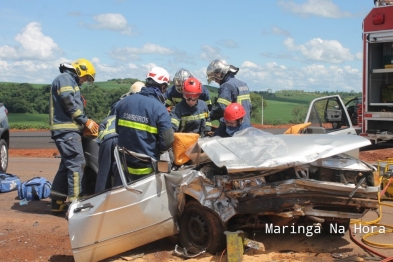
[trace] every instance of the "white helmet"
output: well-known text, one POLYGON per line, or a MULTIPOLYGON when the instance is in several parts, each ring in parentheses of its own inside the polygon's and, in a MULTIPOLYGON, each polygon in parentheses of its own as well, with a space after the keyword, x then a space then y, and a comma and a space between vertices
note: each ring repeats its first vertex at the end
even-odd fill
POLYGON ((232 72, 236 74, 238 72, 239 68, 233 66, 228 64, 224 60, 216 59, 211 62, 208 67, 206 71, 207 79, 209 85, 211 83, 210 82, 214 81, 218 83, 223 79, 228 72, 228 71, 232 72))
POLYGON ((184 85, 184 81, 189 78, 192 77, 194 77, 190 71, 182 68, 183 69, 181 69, 175 73, 175 75, 173 79, 174 84, 176 89, 179 93, 182 93, 184 85))
POLYGON ((160 67, 154 67, 147 73, 146 79, 147 81, 150 79, 154 80, 156 83, 161 84, 166 84, 168 85, 170 81, 169 74, 164 68, 160 67))
POLYGON ((145 85, 143 82, 138 81, 136 82, 135 83, 131 85, 129 93, 135 94, 136 93, 140 92, 142 87, 145 85))

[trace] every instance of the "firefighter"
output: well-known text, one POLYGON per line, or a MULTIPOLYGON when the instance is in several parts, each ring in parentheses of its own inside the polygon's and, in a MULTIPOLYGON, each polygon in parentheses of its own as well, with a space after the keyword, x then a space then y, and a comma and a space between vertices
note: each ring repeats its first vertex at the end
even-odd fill
POLYGON ((216 59, 210 63, 208 67, 206 72, 208 84, 213 81, 220 85, 218 93, 218 97, 212 108, 210 117, 212 122, 214 120, 219 120, 223 115, 225 108, 230 104, 235 102, 241 104, 245 108, 246 114, 244 117, 244 122, 250 123, 251 111, 252 107, 251 106, 250 92, 247 84, 235 78, 235 76, 240 69, 228 64, 223 60, 216 59))
MULTIPOLYGON (((168 72, 164 68, 158 67, 153 67, 147 74, 145 87, 138 93, 124 98, 115 106, 116 124, 116 131, 118 134, 118 144, 120 148, 124 147, 129 150, 147 155, 158 160, 161 152, 166 151, 171 148, 174 138, 170 117, 164 105, 164 98, 163 94, 166 90, 170 81, 168 72)), ((132 179, 137 179, 143 176, 152 173, 152 166, 132 156, 127 156, 127 162, 128 170, 131 175, 132 179)), ((115 180, 115 185, 121 184, 120 179, 116 173, 115 180)))
POLYGON ((54 178, 51 189, 52 209, 53 212, 67 212, 66 200, 72 201, 78 197, 81 193, 81 183, 85 161, 82 145, 82 133, 85 128, 91 133, 98 133, 98 125, 84 113, 84 107, 80 91, 81 85, 86 82, 91 83, 94 81, 96 72, 92 63, 84 58, 81 58, 69 64, 61 64, 59 68, 62 73, 53 80, 50 91, 50 123, 51 137, 54 141, 61 156, 59 168, 54 178))
MULTIPOLYGON (((185 80, 191 77, 194 77, 191 72, 185 69, 180 69, 180 70, 176 72, 173 81, 174 84, 166 91, 164 95, 166 100, 165 101, 165 105, 168 109, 169 112, 177 103, 181 102, 183 98, 183 94, 182 92, 183 88, 183 84, 185 80)), ((204 101, 207 105, 209 109, 209 111, 211 110, 212 102, 211 103, 209 92, 207 88, 202 85, 202 92, 200 96, 200 99, 204 101)))
POLYGON ((212 136, 211 127, 208 106, 203 100, 199 99, 202 93, 202 85, 199 80, 193 77, 184 80, 182 93, 183 97, 182 101, 175 106, 171 112, 171 117, 172 127, 175 132, 192 133, 198 133, 201 137, 206 136, 212 136))
POLYGON ((251 127, 251 123, 243 121, 245 116, 246 116, 246 112, 244 108, 241 104, 236 103, 232 103, 226 107, 224 111, 224 117, 220 119, 220 123, 219 127, 215 130, 214 135, 214 136, 227 137, 231 137, 233 136, 235 132, 251 127))
MULTIPOLYGON (((99 168, 98 170, 95 188, 95 193, 103 191, 112 187, 112 178, 116 169, 114 154, 114 149, 118 142, 118 136, 115 129, 115 120, 116 116, 113 113, 115 104, 112 108, 110 115, 105 118, 100 124, 98 137, 97 137, 96 141, 99 146, 99 151, 98 158, 99 168)), ((121 96, 119 101, 124 98, 130 95, 140 92, 141 88, 144 86, 144 82, 136 81, 130 88, 129 92, 121 96)), ((117 104, 118 102, 114 103, 117 104)))

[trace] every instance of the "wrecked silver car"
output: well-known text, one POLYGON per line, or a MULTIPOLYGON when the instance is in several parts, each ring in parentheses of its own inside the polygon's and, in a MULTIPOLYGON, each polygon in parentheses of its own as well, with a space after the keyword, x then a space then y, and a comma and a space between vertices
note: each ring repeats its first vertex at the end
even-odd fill
MULTIPOLYGON (((179 234, 179 244, 191 253, 196 253, 204 250, 213 254, 224 249, 226 242, 224 231, 234 231, 240 229, 257 229, 266 228, 267 233, 297 226, 312 226, 316 224, 324 231, 331 233, 342 233, 348 229, 350 220, 363 217, 368 210, 378 208, 377 196, 379 188, 376 184, 378 179, 375 167, 344 153, 371 144, 368 140, 360 136, 315 134, 301 135, 273 135, 254 128, 248 128, 229 138, 216 137, 199 139, 197 145, 189 151, 191 164, 169 169, 169 162, 151 160, 156 172, 135 181, 130 181, 124 169, 120 169, 123 185, 89 197, 75 200, 70 206, 68 215, 70 239, 75 261, 98 261, 168 236, 179 234)), ((116 149, 115 154, 118 166, 122 166, 122 154, 135 154, 124 149, 116 149)))

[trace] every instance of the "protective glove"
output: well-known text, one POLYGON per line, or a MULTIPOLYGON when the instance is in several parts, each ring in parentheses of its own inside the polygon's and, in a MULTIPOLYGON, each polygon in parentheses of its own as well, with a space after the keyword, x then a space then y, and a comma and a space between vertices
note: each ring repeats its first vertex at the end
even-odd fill
POLYGON ((89 118, 85 124, 85 128, 87 128, 90 132, 92 134, 98 134, 99 126, 94 120, 90 119, 89 118))

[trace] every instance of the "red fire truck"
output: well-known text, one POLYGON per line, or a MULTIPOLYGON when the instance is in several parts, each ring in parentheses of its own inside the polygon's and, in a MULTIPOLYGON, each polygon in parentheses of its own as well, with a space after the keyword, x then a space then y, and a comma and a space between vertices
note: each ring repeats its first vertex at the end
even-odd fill
POLYGON ((362 104, 359 108, 358 115, 358 123, 361 128, 361 135, 368 138, 374 144, 383 141, 393 140, 393 1, 389 0, 374 0, 375 6, 365 18, 363 22, 363 84, 362 89, 363 95, 362 100, 362 104))

